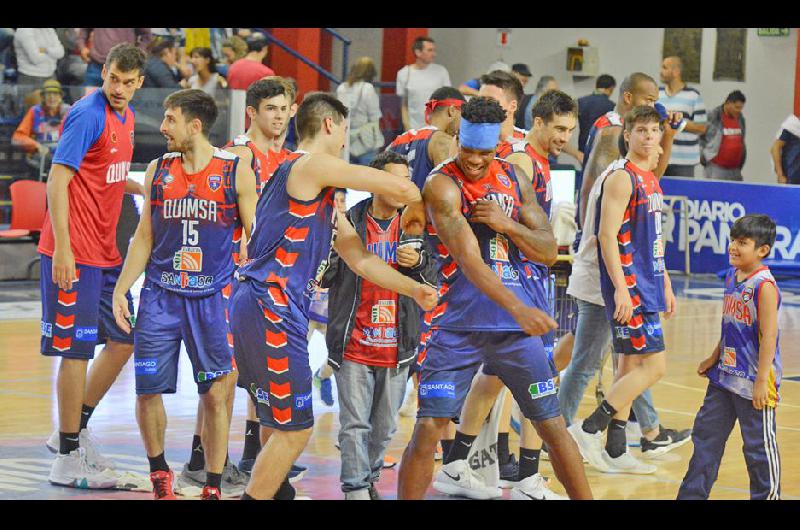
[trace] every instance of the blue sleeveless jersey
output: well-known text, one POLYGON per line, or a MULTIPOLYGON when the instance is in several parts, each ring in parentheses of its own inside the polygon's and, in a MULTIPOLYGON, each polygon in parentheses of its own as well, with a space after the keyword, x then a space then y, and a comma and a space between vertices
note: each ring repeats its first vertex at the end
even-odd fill
MULTIPOLYGON (((719 363, 707 372, 711 383, 728 390, 746 399, 752 399, 754 382, 758 373, 759 355, 759 298, 761 286, 765 283, 772 283, 777 289, 777 285, 768 267, 763 266, 741 282, 736 282, 736 268, 730 268, 726 275, 723 307, 722 328, 719 363)), ((780 350, 776 342, 775 355, 768 379, 768 405, 774 407, 779 399, 778 391, 782 377, 782 366, 780 350)), ((778 309, 781 304, 780 290, 778 290, 778 309)))
POLYGON ((235 174, 239 158, 228 152, 215 148, 213 158, 206 168, 195 174, 186 174, 183 169, 180 153, 168 153, 158 160, 150 192, 153 246, 146 272, 146 278, 166 289, 189 297, 206 296, 220 290, 232 280, 234 265, 230 250, 230 243, 238 218, 238 210, 235 174))
POLYGON ((386 148, 407 158, 412 180, 421 191, 427 178, 433 168, 433 164, 428 155, 428 146, 433 135, 438 129, 432 126, 427 126, 419 129, 412 129, 399 136, 386 148))
MULTIPOLYGON (((659 183, 652 172, 642 170, 626 159, 619 159, 611 164, 603 174, 610 174, 618 170, 624 170, 630 178, 633 190, 627 205, 617 239, 622 267, 634 309, 641 307, 644 312, 660 312, 665 310, 664 277, 665 268, 661 213, 663 208, 663 196, 659 183)), ((615 310, 614 294, 615 289, 606 268, 600 244, 598 239, 598 249, 601 289, 608 318, 612 320, 615 310)), ((601 207, 606 179, 596 204, 595 233, 599 233, 601 214, 601 207)))
MULTIPOLYGON (((434 328, 468 331, 521 331, 520 327, 510 314, 487 297, 467 279, 447 249, 437 236, 434 226, 429 222, 426 231, 430 248, 434 248, 439 267, 438 279, 439 301, 437 307, 426 315, 425 322, 434 328)), ((512 292, 525 304, 545 310, 547 306, 541 267, 526 259, 511 239, 482 223, 470 224, 479 243, 482 259, 512 292)), ((462 214, 469 220, 477 200, 495 200, 508 216, 518 222, 521 196, 517 179, 512 166, 503 160, 495 159, 490 165, 485 176, 474 183, 466 179, 454 160, 450 159, 434 169, 432 173, 440 173, 452 179, 461 191, 462 214)))
POLYGON ((266 283, 265 316, 271 320, 286 319, 304 333, 308 323, 308 310, 316 289, 328 265, 336 232, 337 221, 334 203, 334 187, 324 188, 314 200, 303 201, 290 197, 286 189, 289 175, 295 163, 304 156, 314 156, 302 151, 297 151, 290 154, 272 176, 269 193, 262 194, 257 205, 252 237, 247 245, 248 259, 238 270, 238 277, 266 283))

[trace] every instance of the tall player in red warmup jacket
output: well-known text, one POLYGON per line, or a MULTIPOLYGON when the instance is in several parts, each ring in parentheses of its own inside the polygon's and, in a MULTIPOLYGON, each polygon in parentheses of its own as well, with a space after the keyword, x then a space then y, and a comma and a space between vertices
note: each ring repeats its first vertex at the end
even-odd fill
MULTIPOLYGON (((120 44, 110 51, 102 71, 103 87, 84 97, 73 106, 66 118, 47 184, 48 207, 38 251, 42 254, 40 283, 42 296, 41 351, 43 355, 62 357, 57 384, 59 427, 46 444, 58 454, 49 477, 51 483, 84 488, 108 488, 117 484, 112 462, 99 455, 86 430, 88 419, 133 352, 133 335, 117 328, 111 313, 111 297, 122 260, 116 244, 116 230, 124 193, 142 193, 140 184, 126 180, 133 152, 134 112, 129 103, 135 92, 143 84, 144 54, 132 45, 120 44), (96 343, 107 343, 86 377, 88 360, 93 358, 96 343)), ((132 309, 132 300, 128 294, 127 300, 132 309)))

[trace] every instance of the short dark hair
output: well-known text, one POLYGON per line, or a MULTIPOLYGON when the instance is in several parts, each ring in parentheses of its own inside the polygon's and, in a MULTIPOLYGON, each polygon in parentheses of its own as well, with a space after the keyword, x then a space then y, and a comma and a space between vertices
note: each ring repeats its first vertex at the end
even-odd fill
POLYGON ((286 88, 285 84, 278 80, 279 79, 274 77, 269 79, 261 79, 252 83, 248 88, 246 92, 246 107, 253 107, 257 112, 260 102, 265 99, 269 99, 281 95, 286 95, 286 88))
POLYGON ((416 38, 415 38, 412 44, 412 51, 422 51, 424 47, 424 42, 429 42, 435 45, 435 40, 428 36, 421 36, 416 38))
POLYGON ((369 164, 370 167, 382 170, 389 164, 409 165, 406 157, 395 152, 387 149, 376 156, 369 164))
POLYGON ((245 42, 247 45, 248 52, 259 52, 268 45, 267 39, 263 34, 259 33, 254 33, 246 38, 245 42))
POLYGON ((661 116, 654 107, 646 106, 636 106, 626 113, 624 117, 624 126, 625 130, 630 132, 636 123, 648 123, 655 122, 661 124, 662 120, 661 116))
POLYGON ((108 70, 114 64, 121 72, 130 72, 136 70, 142 75, 147 58, 143 51, 137 47, 128 43, 120 43, 111 48, 106 58, 105 65, 108 70))
POLYGON ((736 103, 738 102, 745 103, 746 101, 745 95, 739 90, 735 90, 729 93, 725 101, 727 103, 736 103))
POLYGON ((655 80, 650 76, 641 72, 635 72, 624 78, 620 88, 620 98, 624 92, 633 92, 638 86, 644 82, 652 82, 657 88, 658 86, 655 80))
MULTIPOLYGON (((435 100, 456 99, 462 101, 466 101, 464 96, 457 88, 445 86, 446 87, 441 87, 435 90, 430 97, 429 100, 435 100)), ((446 110, 448 106, 438 106, 432 112, 433 115, 446 110)))
POLYGON ((596 81, 595 88, 600 89, 605 89, 612 88, 616 87, 616 83, 615 78, 607 74, 603 74, 598 77, 596 81))
POLYGON ((172 93, 165 98, 163 105, 165 109, 180 108, 182 112, 188 121, 196 118, 201 121, 203 134, 207 137, 216 120, 218 113, 217 105, 212 97, 200 89, 184 89, 172 93))
POLYGON ((200 56, 209 60, 208 68, 211 73, 217 73, 217 68, 216 66, 217 62, 213 55, 211 48, 207 47, 194 47, 189 54, 190 57, 195 54, 197 54, 200 56))
POLYGON ((562 91, 558 90, 548 90, 536 100, 531 112, 533 120, 538 117, 542 119, 545 124, 551 122, 556 115, 562 115, 571 114, 577 116, 578 109, 576 101, 571 97, 562 91))
POLYGON ((462 106, 462 118, 472 123, 502 123, 506 117, 506 112, 499 103, 494 98, 482 97, 473 97, 467 103, 462 106))
POLYGON ((773 246, 776 238, 776 224, 773 219, 766 215, 760 214, 748 214, 735 221, 730 231, 730 237, 732 240, 737 239, 749 238, 754 240, 756 248, 765 245, 773 246))
POLYGON ((148 52, 155 57, 159 57, 165 50, 173 48, 176 46, 175 39, 171 36, 156 35, 147 45, 148 52))
POLYGON ((335 97, 327 93, 321 92, 311 92, 306 95, 298 108, 295 125, 298 136, 300 140, 304 140, 314 138, 317 134, 325 118, 331 117, 335 123, 339 123, 348 116, 348 110, 346 106, 335 97))
POLYGON ((513 99, 520 103, 524 97, 524 91, 521 82, 513 75, 502 70, 495 70, 481 76, 480 81, 481 86, 486 85, 496 86, 502 90, 513 99))

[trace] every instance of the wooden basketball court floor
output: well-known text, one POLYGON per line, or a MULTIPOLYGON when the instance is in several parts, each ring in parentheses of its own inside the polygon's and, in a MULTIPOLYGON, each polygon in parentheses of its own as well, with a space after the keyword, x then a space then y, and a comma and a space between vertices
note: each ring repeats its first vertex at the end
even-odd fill
MULTIPOLYGON (((149 493, 125 491, 86 491, 49 485, 47 477, 53 457, 43 444, 57 423, 55 384, 58 360, 39 355, 39 321, 38 282, 11 289, 0 284, 0 499, 148 499, 149 493)), ((679 313, 665 325, 668 360, 667 375, 651 390, 663 425, 673 428, 690 428, 704 396, 706 380, 696 375, 696 366, 718 341, 721 301, 721 283, 713 278, 688 279, 677 276, 673 279, 679 294, 679 313)), ((792 293, 784 288, 784 306, 780 321, 784 376, 777 416, 777 434, 782 464, 782 490, 784 499, 800 499, 800 359, 797 345, 800 340, 800 292, 792 293)), ((115 459, 120 470, 145 476, 148 469, 134 414, 134 373, 130 362, 95 412, 90 424, 105 454, 115 459)), ((342 499, 338 478, 340 461, 335 444, 338 427, 338 407, 325 407, 314 389, 316 425, 311 441, 298 462, 310 467, 304 479, 297 483, 298 495, 313 499, 342 499)), ((690 443, 654 461, 660 469, 650 476, 607 475, 585 468, 596 499, 674 499, 693 449, 690 443)), ((182 356, 178 394, 164 397, 169 419, 167 434, 167 458, 177 473, 189 456, 197 398, 187 358, 182 356)), ((730 438, 711 499, 748 499, 748 477, 741 450, 742 442, 737 427, 730 438)), ((230 440, 230 457, 237 462, 242 452, 246 394, 238 389, 230 440)), ((398 461, 413 427, 413 418, 400 418, 397 434, 391 443, 387 454, 398 461)), ((396 498, 396 468, 385 470, 377 489, 387 499, 396 498)), ((312 338, 311 364, 314 369, 324 361, 324 342, 318 333, 312 338)), ((594 380, 586 391, 578 416, 583 417, 595 407, 594 380)), ((542 474, 554 477, 548 460, 541 463, 542 474)), ((610 362, 603 372, 606 389, 611 381, 610 362)), ((448 497, 430 489, 428 499, 443 499, 448 497)), ((553 479, 553 490, 563 493, 563 487, 553 479)), ((516 450, 517 438, 512 431, 512 450, 516 450)))

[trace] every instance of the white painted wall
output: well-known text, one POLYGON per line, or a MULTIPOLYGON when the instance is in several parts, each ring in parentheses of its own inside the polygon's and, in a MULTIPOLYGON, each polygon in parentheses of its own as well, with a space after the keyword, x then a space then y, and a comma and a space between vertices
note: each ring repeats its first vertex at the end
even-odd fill
MULTIPOLYGON (((431 28, 430 35, 436 40, 438 53, 437 62, 446 66, 454 83, 461 83, 484 72, 491 63, 502 57, 506 63, 525 62, 530 66, 534 75, 526 91, 533 91, 539 75, 547 74, 555 76, 562 89, 578 98, 593 91, 594 79, 575 82, 566 69, 566 47, 575 46, 579 38, 588 39, 591 46, 599 48, 600 72, 613 75, 619 83, 627 73, 640 70, 658 79, 663 39, 663 28, 634 28, 618 29, 596 28, 579 29, 569 28, 512 28, 511 45, 502 51, 497 47, 497 28, 431 28)), ((748 99, 746 106, 748 159, 743 172, 746 181, 764 182, 774 181, 769 150, 779 125, 792 110, 797 46, 797 29, 792 29, 789 37, 758 37, 754 28, 749 29, 746 56, 746 82, 712 82, 716 35, 715 28, 704 28, 703 35, 701 69, 701 82, 697 85, 709 109, 722 103, 729 92, 735 89, 742 90, 748 99)))
MULTIPOLYGON (((352 43, 349 48, 349 59, 348 72, 350 67, 359 57, 366 56, 371 57, 375 63, 377 74, 376 81, 380 81, 382 60, 383 40, 383 28, 335 28, 335 30, 345 37, 351 40, 352 43)), ((337 78, 341 76, 342 70, 342 54, 343 46, 341 42, 333 38, 332 65, 332 72, 337 78)), ((335 86, 331 88, 335 90, 335 86)))

